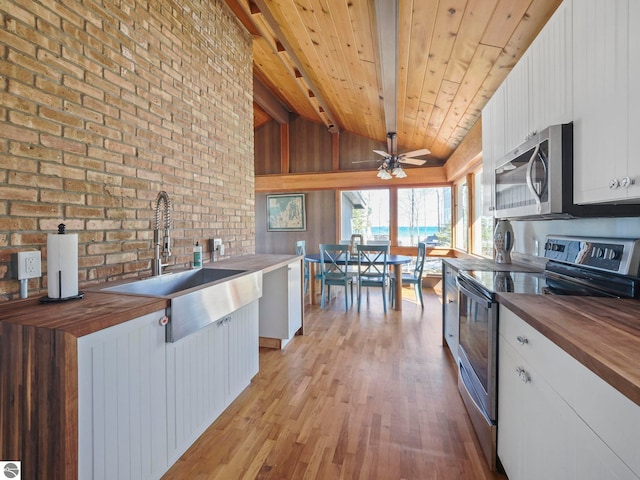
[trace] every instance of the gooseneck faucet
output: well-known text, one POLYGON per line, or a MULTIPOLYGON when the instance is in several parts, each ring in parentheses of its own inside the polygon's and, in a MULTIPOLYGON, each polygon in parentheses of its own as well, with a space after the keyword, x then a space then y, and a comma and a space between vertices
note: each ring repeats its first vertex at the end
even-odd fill
POLYGON ((164 190, 158 194, 155 211, 155 224, 153 241, 154 243, 154 257, 152 267, 152 275, 157 276, 162 274, 162 267, 167 266, 168 259, 171 255, 170 244, 171 216, 171 211, 172 205, 168 195, 164 190), (164 224, 163 245, 160 244, 160 226, 162 217, 164 217, 164 224), (166 262, 162 263, 161 257, 166 262), (164 209, 161 209, 162 205, 164 205, 164 209))

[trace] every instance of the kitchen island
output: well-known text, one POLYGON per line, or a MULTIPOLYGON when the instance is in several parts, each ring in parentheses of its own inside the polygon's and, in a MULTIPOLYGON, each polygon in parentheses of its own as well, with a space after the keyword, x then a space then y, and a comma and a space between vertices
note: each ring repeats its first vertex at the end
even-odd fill
MULTIPOLYGON (((0 458, 4 460, 21 460, 24 478, 70 479, 78 478, 79 418, 78 410, 79 374, 78 364, 79 339, 122 327, 135 320, 146 318, 159 329, 169 303, 167 298, 100 292, 106 284, 85 289, 84 299, 42 305, 37 298, 4 303, 0 311, 0 337, 2 344, 0 355, 0 368, 3 374, 0 386, 0 458)), ((301 261, 301 257, 289 255, 249 255, 205 265, 209 268, 235 268, 250 271, 270 272, 296 261, 301 261)), ((255 337, 256 355, 258 339, 255 337)))

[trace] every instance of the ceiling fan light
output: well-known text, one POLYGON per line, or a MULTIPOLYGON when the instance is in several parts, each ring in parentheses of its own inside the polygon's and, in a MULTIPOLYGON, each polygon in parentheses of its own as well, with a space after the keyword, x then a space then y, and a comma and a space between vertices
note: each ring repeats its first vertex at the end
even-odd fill
POLYGON ((377 176, 382 179, 384 180, 388 180, 392 178, 392 176, 387 170, 383 169, 381 169, 378 174, 377 176))
POLYGON ((392 174, 397 178, 405 178, 408 176, 407 175, 403 169, 399 166, 398 166, 393 169, 392 174))

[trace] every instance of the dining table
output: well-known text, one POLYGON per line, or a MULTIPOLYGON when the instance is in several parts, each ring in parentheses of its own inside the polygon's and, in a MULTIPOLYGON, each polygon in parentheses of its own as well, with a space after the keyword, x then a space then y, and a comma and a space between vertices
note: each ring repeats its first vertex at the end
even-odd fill
MULTIPOLYGON (((317 304, 316 295, 317 295, 315 283, 316 275, 316 267, 320 262, 320 253, 305 254, 304 258, 309 264, 311 304, 317 304)), ((393 268, 393 272, 396 279, 402 279, 402 266, 411 263, 414 257, 403 255, 395 255, 391 254, 387 256, 387 265, 393 268)), ((395 302, 394 309, 398 311, 402 311, 402 281, 395 281, 395 287, 394 298, 401 300, 395 302)), ((353 266, 358 266, 358 257, 355 255, 349 258, 348 265, 353 266)), ((379 264, 383 264, 380 260, 379 264)))

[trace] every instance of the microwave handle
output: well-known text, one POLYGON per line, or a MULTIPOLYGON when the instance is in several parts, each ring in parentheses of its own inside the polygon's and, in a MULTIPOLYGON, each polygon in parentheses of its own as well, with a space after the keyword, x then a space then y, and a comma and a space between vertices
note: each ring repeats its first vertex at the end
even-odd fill
POLYGON ((537 192, 533 184, 532 175, 533 167, 541 145, 537 144, 531 157, 528 163, 526 173, 526 179, 527 185, 533 196, 536 203, 538 215, 541 211, 541 202, 540 193, 537 192))

